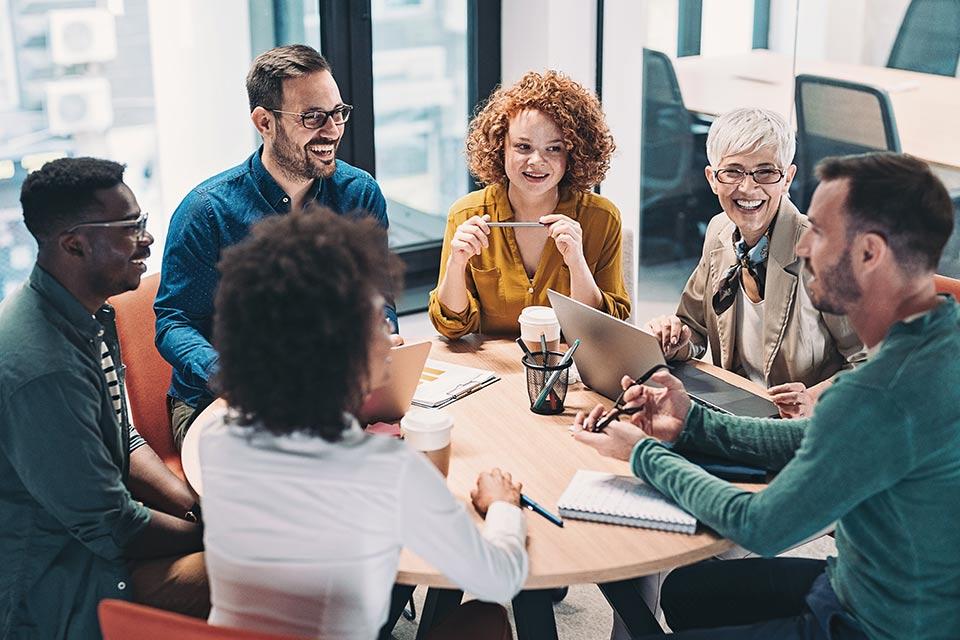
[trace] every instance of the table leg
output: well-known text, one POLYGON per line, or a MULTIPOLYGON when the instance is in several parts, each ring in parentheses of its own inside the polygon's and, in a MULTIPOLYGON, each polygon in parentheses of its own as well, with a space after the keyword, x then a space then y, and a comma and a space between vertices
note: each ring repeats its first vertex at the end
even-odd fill
POLYGON ((514 618, 518 640, 557 640, 557 633, 552 598, 553 589, 544 589, 540 590, 523 590, 512 601, 514 618))
POLYGON ((649 610, 641 596, 640 581, 635 579, 600 584, 597 585, 608 602, 621 618, 633 638, 653 634, 663 635, 663 629, 649 610))
POLYGON ((415 590, 416 586, 396 584, 392 588, 391 603, 387 621, 381 629, 378 635, 378 640, 390 640, 394 628, 404 608, 415 590))
POLYGON ((463 592, 459 590, 429 588, 423 606, 417 631, 416 640, 423 640, 432 628, 461 603, 463 596, 463 592))

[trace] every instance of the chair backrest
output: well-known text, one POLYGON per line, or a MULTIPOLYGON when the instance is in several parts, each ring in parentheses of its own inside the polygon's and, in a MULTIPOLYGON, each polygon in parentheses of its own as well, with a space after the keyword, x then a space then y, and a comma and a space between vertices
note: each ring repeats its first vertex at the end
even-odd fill
POLYGON ((183 477, 180 455, 174 446, 171 429, 171 421, 166 398, 172 376, 172 368, 162 357, 155 347, 155 315, 153 306, 160 280, 159 273, 142 279, 138 289, 115 296, 109 301, 115 307, 117 326, 123 361, 126 368, 126 386, 130 402, 131 414, 136 428, 152 448, 174 473, 183 477))
POLYGON ((892 48, 887 67, 955 77, 960 59, 960 2, 956 0, 912 0, 907 10, 892 48))
POLYGON ((868 85, 819 76, 801 74, 796 77, 795 97, 797 120, 798 179, 794 183, 796 192, 791 193, 793 200, 802 211, 806 209, 817 182, 813 172, 816 164, 825 157, 879 151, 902 151, 892 106, 888 95, 884 90, 868 85))
POLYGON ((637 310, 637 302, 635 292, 635 273, 633 264, 634 260, 634 235, 632 230, 622 226, 622 268, 624 281, 626 289, 631 306, 631 314, 627 321, 636 324, 637 310))
POLYGON ((677 78, 670 58, 662 52, 644 48, 643 53, 642 155, 641 161, 642 173, 642 202, 647 203, 660 195, 687 186, 694 148, 694 137, 692 129, 692 117, 685 107, 677 78))
POLYGON ((937 293, 947 293, 953 296, 956 300, 960 301, 960 280, 942 275, 935 275, 935 285, 937 293))
POLYGON ((304 638, 284 635, 279 635, 208 625, 205 621, 143 605, 112 599, 103 599, 98 606, 98 615, 104 640, 168 640, 172 638, 179 640, 305 640, 304 638))

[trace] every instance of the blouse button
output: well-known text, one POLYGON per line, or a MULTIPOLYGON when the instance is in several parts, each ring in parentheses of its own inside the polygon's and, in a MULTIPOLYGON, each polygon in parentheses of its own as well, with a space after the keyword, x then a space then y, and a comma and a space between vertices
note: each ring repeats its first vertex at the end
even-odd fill
POLYGON ((535 288, 531 287, 529 289, 528 287, 527 293, 531 294, 534 293, 534 289, 535 288))

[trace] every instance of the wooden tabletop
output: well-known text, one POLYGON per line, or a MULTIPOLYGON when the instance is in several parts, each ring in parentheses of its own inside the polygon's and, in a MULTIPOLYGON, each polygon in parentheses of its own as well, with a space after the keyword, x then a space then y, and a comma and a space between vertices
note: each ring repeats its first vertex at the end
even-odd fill
MULTIPOLYGON (((511 340, 491 340, 473 336, 455 343, 435 338, 430 358, 497 371, 501 380, 444 408, 455 419, 448 486, 455 495, 469 505, 469 494, 479 473, 497 466, 513 474, 514 478, 523 483, 523 492, 556 514, 556 502, 577 469, 594 469, 630 476, 629 464, 606 458, 572 439, 569 429, 577 410, 587 410, 599 402, 609 406, 612 402, 578 384, 571 386, 565 402, 566 412, 558 416, 542 416, 530 412, 519 347, 511 340)), ((525 589, 538 589, 585 583, 601 583, 647 575, 709 558, 731 547, 732 543, 700 528, 695 535, 682 534, 566 519, 563 529, 526 510, 529 532, 530 573, 525 589)), ((456 588, 447 578, 410 551, 402 551, 397 580, 401 584, 456 588)), ((182 458, 185 474, 198 493, 202 493, 197 442, 204 422, 202 413, 184 441, 182 458)), ((754 392, 762 392, 759 386, 704 362, 697 365, 754 392)), ((479 525, 482 520, 467 506, 479 525)))
MULTIPOLYGON (((796 65, 796 74, 807 73, 872 85, 887 91, 892 103, 903 150, 934 164, 949 168, 960 168, 960 120, 956 116, 960 111, 960 79, 881 67, 799 59, 796 65)), ((789 118, 793 113, 794 72, 792 57, 765 50, 756 50, 748 53, 724 56, 694 56, 677 58, 674 63, 685 105, 689 110, 710 115, 717 115, 738 107, 761 107, 776 111, 789 118)))

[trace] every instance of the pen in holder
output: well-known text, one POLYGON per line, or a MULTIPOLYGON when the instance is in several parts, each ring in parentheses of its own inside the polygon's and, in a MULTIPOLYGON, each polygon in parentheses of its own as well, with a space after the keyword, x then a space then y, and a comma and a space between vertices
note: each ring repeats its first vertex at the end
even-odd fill
POLYGON ((564 409, 564 400, 567 393, 569 370, 572 363, 572 359, 562 360, 563 354, 559 352, 549 351, 549 360, 558 364, 543 364, 536 352, 523 356, 522 361, 525 367, 528 396, 531 404, 531 411, 543 415, 551 415, 563 413, 564 409), (545 389, 547 383, 552 381, 552 385, 541 402, 537 403, 545 389))

